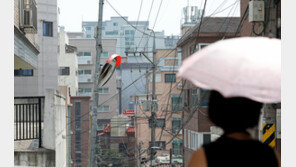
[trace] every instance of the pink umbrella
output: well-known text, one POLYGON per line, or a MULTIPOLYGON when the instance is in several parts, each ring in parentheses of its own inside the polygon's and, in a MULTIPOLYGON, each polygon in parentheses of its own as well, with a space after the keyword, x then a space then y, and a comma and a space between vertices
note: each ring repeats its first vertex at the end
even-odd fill
POLYGON ((264 103, 276 103, 281 101, 281 41, 277 39, 273 39, 262 37, 241 37, 239 38, 234 38, 220 41, 212 44, 195 53, 186 59, 184 61, 178 72, 177 76, 188 80, 198 87, 206 89, 218 90, 224 97, 245 97, 264 103))

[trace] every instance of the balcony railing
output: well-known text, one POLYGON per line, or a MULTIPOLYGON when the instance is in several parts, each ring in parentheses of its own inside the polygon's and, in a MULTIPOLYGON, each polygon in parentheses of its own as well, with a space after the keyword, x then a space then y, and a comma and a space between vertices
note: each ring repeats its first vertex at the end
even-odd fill
POLYGON ((15 97, 14 112, 14 141, 25 140, 29 140, 38 139, 39 141, 39 147, 41 147, 42 141, 42 134, 43 114, 42 114, 44 103, 44 97, 15 97))

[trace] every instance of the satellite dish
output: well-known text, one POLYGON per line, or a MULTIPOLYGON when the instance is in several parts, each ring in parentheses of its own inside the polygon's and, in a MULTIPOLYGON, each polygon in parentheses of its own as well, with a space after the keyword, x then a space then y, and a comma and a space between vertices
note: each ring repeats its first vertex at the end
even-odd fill
POLYGON ((121 61, 121 57, 117 54, 113 54, 106 62, 106 63, 103 67, 99 75, 98 80, 98 86, 100 87, 105 85, 109 80, 113 74, 115 70, 115 67, 118 67, 120 65, 121 61))

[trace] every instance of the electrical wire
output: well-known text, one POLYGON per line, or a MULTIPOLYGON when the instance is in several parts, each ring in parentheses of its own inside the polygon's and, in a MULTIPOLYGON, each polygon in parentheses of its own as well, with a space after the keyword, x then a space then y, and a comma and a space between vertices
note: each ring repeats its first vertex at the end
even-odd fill
MULTIPOLYGON (((130 23, 129 23, 127 19, 125 18, 112 6, 108 0, 105 1, 109 4, 109 5, 122 19, 128 24, 133 27, 133 28, 139 32, 148 36, 151 36, 145 32, 140 30, 136 27, 130 23)), ((163 39, 165 38, 155 37, 159 39, 163 39)), ((151 37, 153 37, 152 35, 151 37)))

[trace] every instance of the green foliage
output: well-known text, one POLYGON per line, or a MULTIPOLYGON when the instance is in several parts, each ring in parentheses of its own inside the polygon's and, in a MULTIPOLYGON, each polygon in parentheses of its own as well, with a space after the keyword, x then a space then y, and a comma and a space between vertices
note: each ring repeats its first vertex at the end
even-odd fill
POLYGON ((128 163, 128 159, 123 153, 119 153, 113 150, 107 150, 103 152, 102 155, 97 158, 98 160, 97 165, 98 163, 98 167, 108 167, 112 165, 112 167, 129 167, 128 163))

